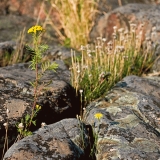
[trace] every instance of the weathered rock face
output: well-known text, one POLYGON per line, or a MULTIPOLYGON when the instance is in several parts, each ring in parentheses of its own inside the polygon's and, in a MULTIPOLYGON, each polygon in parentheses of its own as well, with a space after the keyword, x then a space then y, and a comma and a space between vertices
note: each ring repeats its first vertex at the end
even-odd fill
POLYGON ((8 61, 9 61, 8 59, 9 55, 10 57, 13 52, 14 50, 15 45, 16 47, 16 43, 12 41, 6 41, 8 42, 4 42, 0 43, 0 67, 3 66, 4 66, 8 65, 8 61))
POLYGON ((135 76, 130 76, 125 78, 120 82, 116 86, 113 90, 109 92, 105 98, 90 104, 86 109, 85 116, 85 121, 95 127, 95 131, 98 135, 97 149, 98 153, 96 154, 97 160, 108 159, 114 159, 118 160, 127 159, 134 159, 149 160, 153 159, 157 160, 160 158, 160 154, 159 150, 160 146, 160 80, 158 77, 156 80, 144 78, 142 78, 135 76), (94 118, 94 114, 98 112, 103 113, 103 118, 99 121, 94 118))
MULTIPOLYGON (((31 111, 33 103, 33 88, 29 83, 34 80, 35 74, 32 70, 28 69, 30 63, 24 63, 6 67, 1 67, 0 70, 0 138, 1 136, 0 143, 0 147, 2 148, 4 143, 5 129, 3 125, 7 120, 7 115, 6 111, 8 108, 10 112, 8 114, 9 124, 8 137, 11 144, 15 139, 17 134, 16 132, 16 128, 15 124, 20 121, 22 117, 24 117, 27 113, 31 114, 31 111)), ((48 72, 43 80, 45 82, 51 81, 51 84, 47 86, 47 88, 39 93, 37 104, 41 105, 43 107, 40 111, 37 116, 37 123, 36 128, 32 128, 32 130, 40 127, 42 122, 46 122, 46 124, 50 124, 60 120, 64 118, 69 118, 74 117, 78 114, 79 110, 79 106, 80 102, 76 97, 75 91, 69 83, 70 79, 69 75, 70 75, 69 71, 60 59, 57 63, 60 65, 56 72, 51 72, 53 71, 48 72)))
MULTIPOLYGON (((136 159, 149 160, 153 159, 158 160, 160 157, 159 147, 160 148, 160 77, 148 77, 144 78, 135 76, 128 76, 118 83, 115 86, 105 97, 93 102, 85 109, 83 121, 93 127, 93 129, 98 136, 96 157, 97 160, 110 159, 122 160, 123 159, 136 159), (99 121, 93 116, 97 113, 102 113, 103 116, 99 121)), ((4 160, 14 159, 18 158, 21 160, 21 157, 28 159, 43 159, 47 158, 56 159, 83 159, 87 157, 91 151, 92 147, 89 147, 92 141, 88 141, 92 136, 88 133, 84 126, 80 128, 80 123, 75 119, 66 119, 38 130, 31 136, 25 138, 14 144, 7 152, 4 157, 4 160), (83 137, 83 142, 85 142, 86 150, 83 150, 81 141, 79 141, 81 133, 84 133, 83 137)))
POLYGON ((84 142, 86 148, 89 147, 89 139, 87 131, 84 124, 84 132, 82 133, 79 125, 80 125, 78 120, 76 119, 65 119, 53 124, 45 126, 34 133, 34 135, 30 136, 27 137, 21 140, 16 143, 9 149, 5 155, 4 160, 10 160, 10 159, 14 160, 18 159, 19 160, 25 160, 32 159, 36 160, 40 159, 40 160, 44 159, 57 160, 77 160, 88 159, 88 154, 87 156, 83 147, 82 147, 84 142), (83 135, 83 139, 82 141, 82 137, 83 135))
POLYGON ((90 34, 92 39, 96 39, 95 38, 100 36, 105 37, 109 39, 112 37, 113 29, 114 26, 117 26, 119 28, 129 29, 129 22, 137 24, 137 28, 136 26, 137 31, 137 33, 140 28, 140 26, 143 22, 144 24, 144 29, 145 35, 153 40, 154 42, 159 40, 159 25, 160 21, 158 17, 159 17, 160 10, 160 6, 158 5, 144 4, 140 4, 137 3, 133 4, 128 4, 124 6, 120 7, 117 8, 110 12, 106 13, 106 12, 102 15, 101 16, 93 28, 91 34, 90 34), (152 33, 152 32, 156 32, 158 34, 155 34, 156 38, 151 37, 152 33), (154 29, 153 31, 153 27, 157 27, 154 29))

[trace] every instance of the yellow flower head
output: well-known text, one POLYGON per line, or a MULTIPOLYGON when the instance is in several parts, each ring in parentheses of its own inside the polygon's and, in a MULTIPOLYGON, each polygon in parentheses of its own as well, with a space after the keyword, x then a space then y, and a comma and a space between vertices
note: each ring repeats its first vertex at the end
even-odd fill
POLYGON ((103 114, 99 113, 97 113, 93 116, 97 119, 100 120, 103 116, 103 114))
POLYGON ((43 28, 40 26, 37 25, 32 27, 30 29, 29 27, 28 33, 32 33, 36 34, 37 32, 41 32, 45 31, 44 28, 43 28))
POLYGON ((36 105, 36 109, 39 110, 41 109, 41 106, 40 105, 36 105))

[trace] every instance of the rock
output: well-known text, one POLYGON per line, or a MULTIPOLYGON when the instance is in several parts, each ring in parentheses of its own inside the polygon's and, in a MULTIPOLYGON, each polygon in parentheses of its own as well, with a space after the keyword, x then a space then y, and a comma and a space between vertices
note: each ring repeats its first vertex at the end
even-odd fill
POLYGON ((97 152, 96 156, 97 160, 108 159, 114 159, 118 160, 127 159, 134 159, 149 160, 153 159, 157 160, 160 158, 160 154, 159 150, 160 146, 160 86, 160 79, 155 80, 151 79, 134 76, 128 76, 118 83, 105 97, 90 104, 86 109, 84 117, 86 122, 93 126, 95 131, 98 135, 97 148, 97 152), (103 116, 99 121, 94 118, 94 115, 99 112, 103 114, 103 116))
POLYGON ((7 41, 5 42, 1 42, 0 45, 0 67, 3 66, 4 66, 8 65, 9 61, 9 58, 13 52, 16 45, 16 43, 12 41, 7 41))
POLYGON ((158 5, 144 4, 140 4, 137 3, 133 4, 128 4, 124 6, 120 7, 117 8, 112 11, 108 12, 109 13, 103 12, 104 14, 100 16, 100 17, 90 33, 90 37, 93 39, 100 36, 105 37, 109 39, 112 37, 113 29, 114 26, 117 26, 119 28, 129 29, 129 22, 134 23, 137 25, 137 33, 140 28, 140 26, 143 22, 144 23, 144 27, 145 35, 148 37, 150 37, 152 32, 153 27, 156 27, 156 29, 154 30, 158 35, 156 35, 156 38, 152 39, 154 42, 159 40, 158 38, 159 32, 159 24, 160 22, 158 16, 159 18, 160 6, 158 5))
POLYGON ((79 126, 79 121, 76 119, 64 119, 54 124, 48 125, 45 126, 34 133, 34 135, 28 136, 14 144, 13 145, 6 153, 3 160, 10 160, 8 159, 17 160, 15 159, 22 160, 26 160, 30 159, 35 160, 41 159, 56 160, 77 160, 88 159, 88 154, 87 156, 83 147, 82 147, 84 142, 86 149, 89 145, 89 139, 87 131, 87 130, 84 125, 83 136, 83 141, 82 138, 82 134, 81 130, 79 126))
POLYGON ((150 4, 158 4, 159 2, 151 0, 114 0, 110 1, 103 0, 99 1, 98 6, 98 10, 99 8, 100 12, 108 12, 112 10, 121 6, 123 6, 127 4, 134 3, 150 4))
MULTIPOLYGON (((30 83, 35 77, 35 72, 28 68, 30 63, 22 63, 20 64, 16 64, 12 66, 2 67, 0 69, 0 138, 0 147, 2 148, 4 143, 5 129, 3 125, 7 120, 7 115, 6 110, 9 109, 8 118, 9 122, 8 137, 10 144, 12 144, 16 138, 17 134, 15 125, 28 113, 31 114, 31 111, 33 103, 33 88, 30 83)), ((41 105, 42 107, 36 118, 37 120, 36 127, 31 127, 32 131, 40 127, 42 122, 44 122, 47 124, 51 124, 60 120, 64 118, 70 118, 74 117, 79 113, 80 101, 76 96, 75 91, 70 84, 70 73, 69 71, 61 60, 56 61, 58 62, 59 66, 56 72, 51 71, 47 72, 43 79, 43 82, 51 82, 45 90, 41 90, 38 99, 37 104, 41 105)))

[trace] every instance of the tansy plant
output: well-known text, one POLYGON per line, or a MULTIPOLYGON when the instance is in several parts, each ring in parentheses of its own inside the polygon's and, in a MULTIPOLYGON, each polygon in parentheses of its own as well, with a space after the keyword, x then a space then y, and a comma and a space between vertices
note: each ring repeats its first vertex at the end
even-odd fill
POLYGON ((43 83, 42 85, 41 80, 41 79, 44 75, 44 74, 47 70, 51 70, 55 71, 56 68, 57 70, 58 64, 49 62, 43 60, 43 53, 45 53, 47 51, 48 47, 48 45, 42 44, 40 43, 40 39, 42 35, 42 34, 45 30, 41 26, 37 25, 32 27, 28 30, 28 33, 32 35, 33 42, 33 46, 31 47, 27 45, 27 49, 32 53, 32 58, 31 63, 29 67, 33 70, 35 71, 35 80, 30 84, 33 86, 34 96, 32 109, 32 113, 31 114, 27 114, 24 119, 22 119, 20 124, 17 125, 20 138, 24 137, 33 133, 29 130, 31 125, 31 124, 36 125, 36 121, 34 120, 37 115, 37 114, 41 108, 41 106, 37 104, 38 95, 40 91, 50 83, 45 84, 43 83))

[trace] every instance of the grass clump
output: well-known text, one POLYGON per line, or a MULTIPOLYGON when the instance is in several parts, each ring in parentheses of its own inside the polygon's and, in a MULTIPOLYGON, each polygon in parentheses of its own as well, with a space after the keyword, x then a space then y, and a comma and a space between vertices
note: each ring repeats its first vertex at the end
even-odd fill
POLYGON ((110 89, 114 86, 114 84, 126 76, 134 74, 139 76, 148 71, 154 62, 153 57, 153 50, 151 46, 151 41, 147 41, 146 47, 142 45, 142 40, 143 24, 139 35, 136 35, 135 29, 137 25, 133 24, 130 24, 130 31, 126 30, 122 28, 117 30, 117 27, 114 27, 113 39, 111 41, 107 42, 105 38, 98 37, 95 44, 91 45, 81 46, 81 56, 77 57, 73 50, 71 53, 72 60, 71 71, 71 82, 78 94, 78 90, 83 90, 83 104, 84 106, 103 95, 110 89))
POLYGON ((45 13, 48 15, 47 16, 46 21, 44 25, 50 24, 57 33, 58 36, 60 40, 65 46, 69 46, 78 49, 81 44, 86 45, 88 42, 89 38, 89 34, 92 28, 93 24, 93 20, 95 16, 95 14, 97 10, 97 4, 98 0, 51 0, 50 3, 51 3, 51 7, 49 11, 45 13), (57 11, 60 19, 60 27, 57 26, 53 23, 51 15, 52 11, 57 11))

